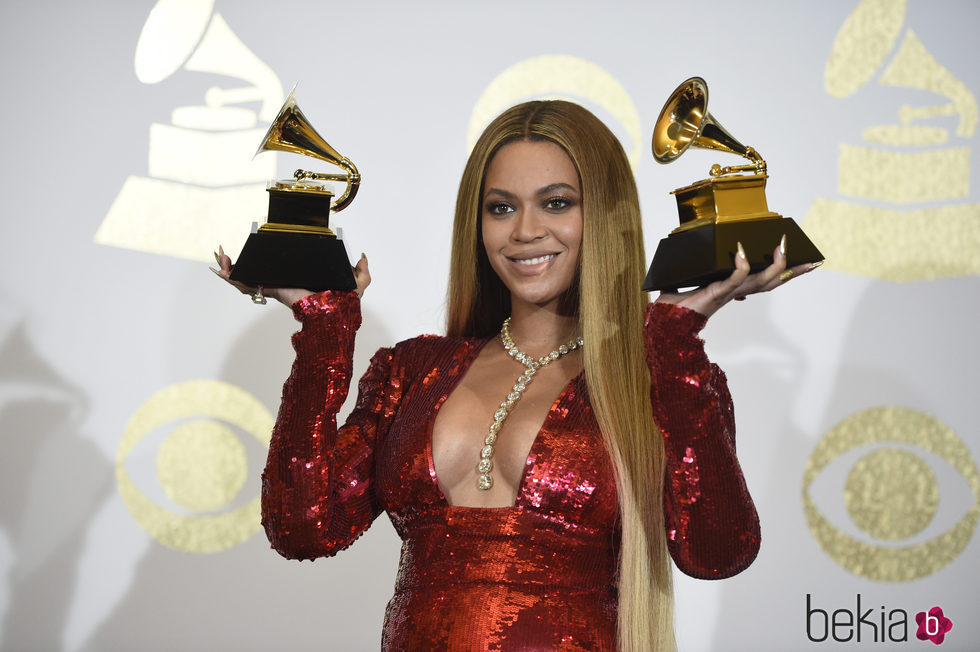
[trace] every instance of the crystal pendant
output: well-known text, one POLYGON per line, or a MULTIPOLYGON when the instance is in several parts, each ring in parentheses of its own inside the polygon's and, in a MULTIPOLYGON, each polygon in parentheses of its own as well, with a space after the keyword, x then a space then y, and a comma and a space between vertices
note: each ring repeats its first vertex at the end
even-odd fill
POLYGON ((581 337, 571 341, 546 355, 536 359, 522 352, 512 340, 509 329, 510 318, 507 318, 502 325, 500 337, 508 354, 524 365, 526 369, 517 380, 512 390, 494 414, 494 421, 485 440, 485 445, 481 450, 477 470, 479 474, 477 486, 481 490, 489 490, 493 485, 493 479, 490 473, 493 467, 492 460, 494 453, 494 445, 503 422, 516 402, 520 399, 523 393, 539 368, 557 360, 564 355, 584 345, 584 341, 581 337))

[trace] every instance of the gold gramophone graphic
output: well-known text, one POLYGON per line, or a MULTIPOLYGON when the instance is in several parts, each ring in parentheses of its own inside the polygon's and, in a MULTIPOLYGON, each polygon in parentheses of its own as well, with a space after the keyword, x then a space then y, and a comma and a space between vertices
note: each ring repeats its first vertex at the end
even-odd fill
POLYGON ((692 146, 742 155, 751 162, 747 165, 729 166, 712 165, 708 178, 672 191, 677 201, 680 225, 660 242, 643 286, 644 291, 660 290, 671 291, 686 287, 701 286, 727 277, 734 269, 734 259, 739 241, 743 245, 753 271, 759 271, 772 263, 772 253, 785 233, 787 241, 787 266, 822 260, 822 255, 794 221, 768 209, 764 188, 768 177, 766 163, 755 149, 743 145, 724 129, 707 110, 708 92, 706 81, 699 77, 692 77, 676 88, 662 109, 654 129, 652 146, 655 159, 664 164, 672 162, 692 146))
POLYGON ((976 93, 953 72, 963 59, 957 56, 952 70, 939 61, 908 23, 906 2, 860 1, 837 33, 825 66, 824 85, 827 95, 842 101, 861 92, 887 102, 897 101, 895 120, 876 125, 879 115, 861 116, 864 123, 859 144, 842 140, 838 143, 837 196, 816 198, 801 221, 809 234, 829 253, 828 268, 870 278, 901 282, 980 275, 980 204, 971 180, 980 114, 976 93))
POLYGON ((93 237, 97 244, 200 261, 209 261, 213 243, 222 242, 227 249, 239 250, 246 236, 233 237, 243 215, 254 215, 266 209, 264 198, 257 194, 276 173, 276 155, 250 160, 255 144, 282 103, 284 94, 278 75, 243 42, 214 6, 214 0, 156 0, 139 34, 133 64, 136 78, 145 85, 161 84, 160 92, 176 104, 167 120, 149 122, 147 169, 129 173, 93 237), (203 95, 189 103, 187 79, 214 79, 203 95))
POLYGON ((324 160, 340 167, 345 172, 338 174, 326 174, 297 169, 292 180, 274 181, 267 189, 269 196, 268 220, 249 236, 233 269, 230 279, 250 285, 301 288, 314 291, 355 289, 356 285, 344 244, 329 227, 329 213, 342 210, 350 204, 359 188, 360 176, 354 163, 340 154, 315 131, 296 103, 294 89, 274 120, 256 153, 273 150, 295 153, 324 160), (346 190, 336 199, 324 181, 346 181, 346 190))

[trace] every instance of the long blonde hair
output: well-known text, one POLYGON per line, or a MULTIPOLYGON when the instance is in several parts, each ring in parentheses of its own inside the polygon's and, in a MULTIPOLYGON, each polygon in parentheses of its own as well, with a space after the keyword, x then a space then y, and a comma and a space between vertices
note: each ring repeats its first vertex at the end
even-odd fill
POLYGON ((641 286, 646 266, 638 198, 632 171, 619 141, 597 117, 578 105, 558 100, 529 102, 511 108, 493 121, 476 143, 463 172, 456 205, 448 296, 447 335, 485 337, 497 332, 510 310, 510 293, 491 268, 479 235, 484 175, 493 155, 504 145, 519 140, 548 140, 562 147, 576 166, 581 181, 584 222, 577 295, 570 298, 586 343, 583 353, 586 380, 592 407, 615 469, 622 529, 619 576, 618 648, 632 652, 675 649, 671 568, 666 545, 663 514, 664 444, 650 407, 650 376, 646 361, 642 327, 646 302, 641 286))

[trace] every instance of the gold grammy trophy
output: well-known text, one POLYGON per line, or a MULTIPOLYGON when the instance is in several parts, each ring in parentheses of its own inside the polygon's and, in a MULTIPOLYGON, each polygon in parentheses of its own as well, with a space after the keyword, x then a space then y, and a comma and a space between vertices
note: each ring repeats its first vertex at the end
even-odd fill
POLYGON ((733 271, 738 242, 742 243, 753 272, 761 270, 773 262, 772 254, 782 237, 786 236, 787 267, 822 260, 823 256, 794 221, 768 209, 765 193, 767 174, 766 163, 755 149, 743 145, 728 133, 707 110, 708 92, 706 83, 702 78, 692 77, 681 84, 672 94, 662 109, 654 129, 652 146, 655 159, 664 164, 672 162, 690 147, 711 149, 741 155, 751 162, 747 165, 723 167, 715 163, 710 170, 709 177, 673 191, 677 201, 680 225, 660 242, 643 286, 644 290, 674 291, 680 288, 701 286, 727 277, 733 271))
POLYGON ((297 169, 293 179, 272 182, 267 190, 269 194, 268 221, 249 236, 231 273, 231 279, 248 285, 301 288, 314 291, 356 289, 356 284, 344 244, 329 227, 329 213, 340 211, 350 204, 359 188, 360 176, 354 163, 342 156, 315 131, 297 105, 292 91, 255 154, 270 150, 291 152, 324 160, 340 167, 345 172, 338 174, 324 174, 297 169), (336 199, 322 181, 346 181, 345 191, 336 199))

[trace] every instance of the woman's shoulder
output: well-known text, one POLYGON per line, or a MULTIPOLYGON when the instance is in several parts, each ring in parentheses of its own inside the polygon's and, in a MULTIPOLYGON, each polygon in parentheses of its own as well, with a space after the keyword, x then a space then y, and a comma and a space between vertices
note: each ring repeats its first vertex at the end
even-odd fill
POLYGON ((418 376, 426 377, 434 370, 457 368, 464 362, 472 357, 472 354, 486 343, 487 338, 450 337, 432 334, 422 334, 377 349, 372 356, 370 365, 387 369, 386 373, 404 380, 409 380, 418 376))
POLYGON ((382 347, 373 355, 387 358, 391 367, 400 371, 400 375, 409 376, 426 373, 438 367, 455 367, 462 361, 468 359, 472 353, 486 343, 486 338, 453 337, 431 334, 424 334, 402 340, 390 346, 382 347))
POLYGON ((432 358, 439 358, 447 356, 455 356, 461 353, 465 355, 476 347, 482 345, 487 340, 480 338, 453 337, 431 334, 422 334, 396 343, 391 349, 393 356, 399 357, 424 360, 432 358))

